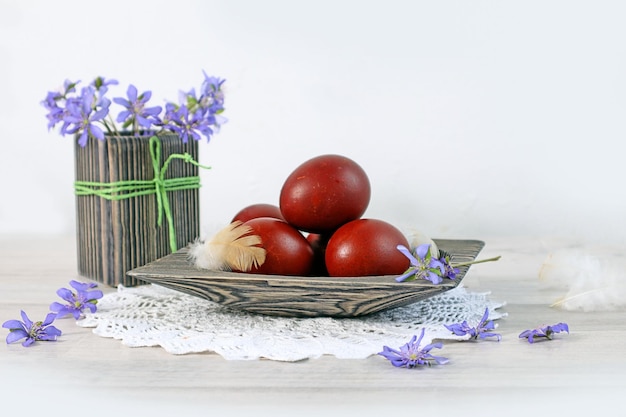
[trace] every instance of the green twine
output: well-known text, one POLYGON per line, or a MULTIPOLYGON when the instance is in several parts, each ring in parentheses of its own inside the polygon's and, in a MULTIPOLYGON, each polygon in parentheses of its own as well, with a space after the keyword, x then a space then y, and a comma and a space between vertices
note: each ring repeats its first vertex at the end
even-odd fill
POLYGON ((161 157, 161 142, 157 136, 152 136, 149 141, 151 159, 155 175, 153 180, 129 180, 106 183, 85 181, 74 181, 75 195, 80 196, 95 195, 108 200, 115 201, 145 195, 156 194, 158 216, 157 225, 161 227, 164 213, 168 223, 170 248, 172 253, 178 250, 174 225, 167 193, 169 191, 183 190, 200 188, 200 180, 199 176, 165 179, 164 177, 170 163, 174 159, 180 159, 201 168, 210 169, 210 167, 201 165, 188 154, 171 154, 164 163, 162 167, 158 167, 161 157))

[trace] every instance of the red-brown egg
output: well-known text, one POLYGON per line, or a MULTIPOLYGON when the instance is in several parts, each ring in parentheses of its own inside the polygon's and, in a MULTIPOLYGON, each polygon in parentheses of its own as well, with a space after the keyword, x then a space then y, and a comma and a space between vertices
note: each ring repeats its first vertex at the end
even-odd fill
POLYGON ((321 234, 309 233, 307 236, 307 240, 310 244, 313 250, 314 254, 312 269, 310 274, 313 276, 328 276, 328 272, 325 265, 325 255, 327 243, 331 236, 331 234, 321 234))
POLYGON ((279 207, 285 220, 300 230, 315 233, 323 233, 335 230, 340 226, 350 221, 360 218, 366 210, 370 201, 371 189, 369 180, 363 168, 354 161, 341 155, 328 154, 313 158, 301 164, 288 176, 280 191, 279 207))
POLYGON ((376 219, 358 219, 345 224, 333 233, 326 246, 325 263, 329 275, 335 277, 369 276, 376 275, 402 275, 410 265, 408 258, 397 249, 398 244, 410 247, 407 239, 401 231, 389 223, 376 219))
POLYGON ((238 221, 245 222, 254 218, 263 217, 270 217, 285 220, 281 212, 279 207, 276 205, 264 203, 257 203, 245 207, 235 214, 231 222, 238 221))
POLYGON ((243 223, 251 228, 250 234, 258 235, 261 240, 260 246, 266 250, 266 258, 264 263, 258 267, 254 267, 247 273, 279 275, 302 276, 309 275, 313 261, 313 249, 303 234, 292 226, 282 220, 268 217, 258 217, 243 223))

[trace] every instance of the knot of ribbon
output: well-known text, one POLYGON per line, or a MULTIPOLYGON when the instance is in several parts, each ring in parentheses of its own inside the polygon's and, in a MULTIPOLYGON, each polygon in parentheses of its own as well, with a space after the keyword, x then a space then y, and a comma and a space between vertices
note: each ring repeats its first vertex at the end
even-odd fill
POLYGON ((108 200, 115 201, 145 195, 155 194, 157 203, 157 223, 160 228, 162 224, 164 214, 168 224, 170 249, 173 253, 178 250, 175 228, 167 193, 171 191, 194 189, 200 188, 200 176, 192 176, 166 179, 165 175, 172 160, 179 159, 205 169, 210 169, 210 167, 199 164, 189 153, 169 155, 162 166, 160 166, 161 154, 161 142, 155 134, 149 141, 149 149, 155 177, 151 180, 128 180, 105 183, 101 182, 81 181, 75 181, 74 186, 76 196, 83 196, 94 195, 108 200))

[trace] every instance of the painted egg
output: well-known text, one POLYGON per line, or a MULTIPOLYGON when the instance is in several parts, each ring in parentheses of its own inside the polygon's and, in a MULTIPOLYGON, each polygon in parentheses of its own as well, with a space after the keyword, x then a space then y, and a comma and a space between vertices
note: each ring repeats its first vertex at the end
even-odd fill
POLYGON ((280 191, 279 207, 285 220, 300 230, 315 233, 321 233, 333 231, 345 223, 360 218, 366 210, 370 202, 371 190, 369 179, 362 167, 352 160, 340 155, 328 154, 313 158, 301 164, 288 176, 280 191))
POLYGON ((313 249, 314 255, 313 263, 311 271, 311 276, 328 276, 328 272, 325 265, 325 257, 326 247, 331 235, 329 234, 319 234, 309 233, 307 236, 307 240, 310 244, 313 249))
POLYGON ((237 213, 236 213, 231 222, 238 221, 245 222, 254 218, 263 217, 270 217, 279 219, 284 220, 280 208, 276 205, 264 203, 256 203, 243 208, 237 213))
POLYGON ((288 223, 279 219, 267 217, 258 217, 243 223, 251 228, 250 234, 258 235, 261 240, 260 246, 266 250, 266 258, 263 264, 248 271, 249 273, 279 275, 302 276, 309 275, 313 262, 313 249, 303 234, 288 223))
POLYGON ((410 265, 409 259, 396 248, 399 244, 409 247, 407 239, 401 231, 389 223, 376 219, 358 219, 345 224, 333 233, 328 242, 325 254, 325 263, 329 275, 333 277, 345 277, 383 275, 402 275, 410 265))

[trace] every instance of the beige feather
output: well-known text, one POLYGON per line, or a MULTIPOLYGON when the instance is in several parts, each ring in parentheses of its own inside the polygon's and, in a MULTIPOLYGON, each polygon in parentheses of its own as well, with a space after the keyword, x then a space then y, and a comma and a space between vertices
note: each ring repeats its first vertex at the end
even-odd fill
POLYGON ((567 310, 578 310, 587 312, 596 311, 610 311, 626 309, 626 259, 621 251, 597 250, 589 247, 582 249, 563 249, 550 253, 542 265, 538 276, 545 288, 561 289, 565 293, 550 306, 567 310))
POLYGON ((195 266, 199 268, 213 270, 234 270, 246 272, 265 263, 266 254, 266 250, 258 245, 262 243, 261 238, 257 235, 250 234, 253 230, 248 226, 244 225, 241 221, 235 221, 216 233, 212 238, 203 242, 196 242, 191 245, 189 256, 195 266))

